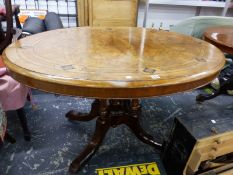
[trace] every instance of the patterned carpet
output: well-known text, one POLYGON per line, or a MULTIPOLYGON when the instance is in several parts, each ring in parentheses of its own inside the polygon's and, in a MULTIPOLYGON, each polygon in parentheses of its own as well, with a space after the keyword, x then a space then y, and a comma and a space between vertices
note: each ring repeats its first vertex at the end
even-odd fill
MULTIPOLYGON (((16 144, 5 143, 0 149, 0 175, 10 174, 11 175, 61 175, 68 174, 68 165, 85 146, 91 137, 95 126, 95 121, 87 122, 70 122, 64 117, 65 113, 71 109, 76 109, 82 112, 89 112, 91 101, 93 100, 49 94, 38 91, 34 91, 34 100, 36 104, 36 108, 32 109, 30 102, 25 107, 25 109, 32 134, 32 139, 30 143, 23 140, 23 135, 17 118, 14 112, 8 113, 8 124, 10 133, 18 140, 16 144)), ((143 128, 161 142, 168 137, 169 131, 171 127, 174 117, 181 116, 188 116, 188 112, 197 114, 205 111, 206 115, 229 115, 233 110, 233 98, 230 96, 219 96, 213 100, 207 101, 201 104, 196 103, 195 98, 197 91, 161 97, 145 99, 141 100, 142 108, 142 116, 141 120, 143 128)), ((109 131, 102 144, 97 152, 88 163, 78 174, 96 175, 95 169, 99 168, 112 167, 123 165, 152 162, 157 162, 162 175, 166 175, 164 168, 160 159, 159 152, 155 150, 151 147, 140 142, 126 127, 122 125, 109 131)))

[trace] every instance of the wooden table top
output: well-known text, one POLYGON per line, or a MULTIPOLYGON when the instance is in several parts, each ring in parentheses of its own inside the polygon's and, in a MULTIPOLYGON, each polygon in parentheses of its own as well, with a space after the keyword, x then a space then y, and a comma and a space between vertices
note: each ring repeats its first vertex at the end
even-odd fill
POLYGON ((233 54, 233 26, 219 26, 215 27, 211 27, 207 29, 204 33, 204 39, 209 42, 213 44, 223 51, 224 52, 231 54, 233 54))
POLYGON ((221 51, 214 46, 206 42, 191 37, 169 32, 150 29, 121 27, 113 28, 96 28, 85 27, 77 28, 61 29, 42 33, 24 38, 10 45, 3 54, 4 60, 12 75, 15 79, 31 87, 54 93, 99 98, 136 98, 157 96, 190 90, 199 87, 208 83, 216 77, 224 65, 225 59, 221 51))

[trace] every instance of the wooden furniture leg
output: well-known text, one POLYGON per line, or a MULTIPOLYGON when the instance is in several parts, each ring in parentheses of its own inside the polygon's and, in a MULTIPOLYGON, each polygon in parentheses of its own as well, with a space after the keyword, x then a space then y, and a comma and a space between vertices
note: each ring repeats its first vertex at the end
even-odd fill
POLYGON ((96 128, 93 136, 91 140, 84 150, 80 153, 78 157, 72 162, 69 168, 69 172, 71 173, 75 173, 91 158, 98 148, 105 136, 110 126, 110 121, 108 116, 107 107, 107 100, 101 100, 100 103, 100 112, 99 110, 100 115, 97 120, 96 123, 96 128))
POLYGON ((26 141, 30 141, 31 139, 31 134, 28 127, 27 120, 25 113, 23 108, 21 108, 17 110, 16 111, 21 124, 24 134, 24 138, 26 141))
POLYGON ((110 127, 116 127, 119 125, 124 124, 128 126, 138 139, 145 143, 150 145, 157 149, 162 149, 162 144, 155 142, 152 136, 148 134, 144 131, 140 125, 139 118, 140 108, 139 99, 134 99, 132 100, 95 100, 92 106, 92 108, 89 115, 84 115, 71 111, 66 114, 66 117, 71 120, 87 121, 97 117, 96 126, 94 134, 90 142, 74 161, 70 164, 69 171, 70 173, 74 173, 78 172, 83 165, 91 158, 96 151, 100 145, 110 127))
POLYGON ((100 102, 100 101, 96 99, 92 104, 91 110, 89 114, 85 114, 77 112, 74 110, 72 110, 67 113, 66 114, 66 118, 68 118, 70 120, 85 121, 89 121, 97 117, 99 112, 100 102))
POLYGON ((134 99, 133 101, 132 99, 131 109, 131 113, 127 117, 124 123, 128 126, 138 139, 145 143, 150 145, 156 148, 156 149, 160 149, 162 148, 162 144, 155 142, 152 136, 145 132, 143 128, 141 126, 139 120, 140 106, 139 101, 138 99, 134 99))
POLYGON ((6 141, 12 143, 10 144, 14 144, 16 141, 14 137, 13 137, 6 131, 5 135, 5 139, 6 141))
POLYGON ((196 101, 199 102, 204 102, 204 101, 212 99, 216 97, 221 94, 221 91, 219 90, 217 91, 212 92, 214 93, 208 94, 200 94, 196 96, 196 101))
POLYGON ((218 96, 219 95, 223 94, 227 94, 228 89, 229 90, 233 90, 233 65, 230 64, 230 65, 223 69, 220 74, 218 79, 219 79, 220 86, 218 90, 214 90, 211 94, 200 94, 196 97, 196 101, 201 102, 206 101, 204 100, 209 100, 218 96))

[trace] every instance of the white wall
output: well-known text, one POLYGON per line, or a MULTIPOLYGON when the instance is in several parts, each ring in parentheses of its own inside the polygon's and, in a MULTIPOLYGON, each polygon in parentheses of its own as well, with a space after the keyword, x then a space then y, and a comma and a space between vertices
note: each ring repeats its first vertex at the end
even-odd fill
MULTIPOLYGON (((161 21, 163 24, 163 29, 167 29, 168 30, 170 25, 173 25, 187 18, 195 16, 196 11, 196 7, 185 6, 163 5, 150 5, 149 8, 148 14, 146 27, 151 27, 153 22, 155 26, 155 28, 159 28, 161 21)), ((205 16, 220 16, 222 12, 223 8, 202 7, 200 15, 205 16)), ((142 1, 139 6, 138 22, 138 26, 142 27, 143 26, 143 22, 145 7, 145 3, 142 1)), ((229 8, 227 15, 228 16, 232 16, 233 18, 233 10, 229 8)))

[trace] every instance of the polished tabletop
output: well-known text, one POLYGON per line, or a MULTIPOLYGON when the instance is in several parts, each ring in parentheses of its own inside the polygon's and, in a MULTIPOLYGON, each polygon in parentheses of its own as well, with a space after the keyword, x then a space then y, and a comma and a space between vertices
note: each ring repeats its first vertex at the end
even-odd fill
POLYGON ((31 87, 37 88, 42 90, 61 94, 100 98, 137 98, 164 95, 189 90, 199 87, 208 83, 216 77, 224 65, 225 61, 224 56, 221 51, 214 46, 204 41, 180 34, 152 29, 125 27, 98 27, 94 28, 88 27, 61 29, 42 33, 21 39, 12 44, 5 50, 3 55, 5 63, 15 79, 31 87))
POLYGON ((233 26, 214 26, 216 27, 211 27, 207 29, 206 30, 204 33, 204 39, 209 42, 215 45, 219 48, 224 52, 231 54, 233 54, 233 26))

